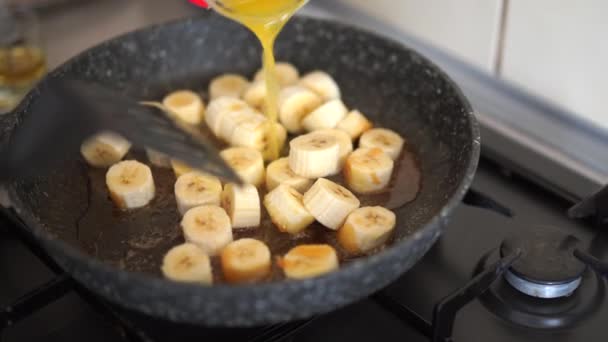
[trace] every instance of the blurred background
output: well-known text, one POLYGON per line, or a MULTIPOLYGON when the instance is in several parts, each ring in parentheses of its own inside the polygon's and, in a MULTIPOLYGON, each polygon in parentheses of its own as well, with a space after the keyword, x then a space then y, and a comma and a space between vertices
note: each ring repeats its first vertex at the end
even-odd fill
MULTIPOLYGON (((432 0, 428 1, 410 0, 312 0, 312 5, 321 2, 335 2, 358 9, 398 30, 410 33, 443 49, 486 72, 512 82, 569 110, 603 128, 608 129, 608 47, 605 37, 608 27, 605 15, 608 11, 608 2, 601 0, 570 1, 566 0, 432 0)), ((8 3, 38 7, 48 55, 48 65, 52 68, 83 49, 117 34, 153 23, 189 15, 194 15, 196 11, 183 0, 3 0, 8 3)))
POLYGON ((348 0, 353 6, 361 8, 378 18, 404 31, 410 32, 446 50, 488 73, 511 82, 531 92, 566 108, 603 128, 608 129, 608 54, 608 47, 605 36, 608 31, 608 22, 605 15, 608 11, 608 2, 601 0, 582 0, 578 1, 556 0, 434 0, 427 1, 407 0, 378 0, 374 1, 348 0))
MULTIPOLYGON (((392 37, 414 48, 440 65, 455 79, 473 103, 484 131, 498 131, 522 147, 546 158, 573 174, 582 175, 589 183, 570 185, 588 191, 594 185, 606 183, 608 175, 608 46, 606 42, 608 2, 601 0, 426 0, 311 0, 301 14, 343 21, 392 37)), ((197 14, 201 11, 184 0, 0 0, 0 37, 10 37, 9 33, 21 21, 22 31, 37 26, 32 32, 27 32, 21 43, 30 43, 36 48, 28 51, 18 50, 15 54, 25 59, 22 72, 26 74, 10 91, 20 94, 46 70, 52 69, 83 50, 116 35, 156 23, 197 14), (26 8, 38 18, 35 23, 22 18, 11 22, 5 14, 9 8, 26 8), (44 68, 39 65, 37 47, 43 52, 44 68)), ((0 48, 0 107, 11 78, 2 75, 6 65, 8 50, 0 48)), ((490 138, 483 141, 489 154, 505 154, 503 144, 490 138)), ((551 167, 545 164, 535 172, 547 178, 566 176, 551 173, 551 167)), ((5 38, 1 43, 5 46, 16 43, 5 38)), ((527 165, 526 160, 517 160, 518 165, 527 165)))

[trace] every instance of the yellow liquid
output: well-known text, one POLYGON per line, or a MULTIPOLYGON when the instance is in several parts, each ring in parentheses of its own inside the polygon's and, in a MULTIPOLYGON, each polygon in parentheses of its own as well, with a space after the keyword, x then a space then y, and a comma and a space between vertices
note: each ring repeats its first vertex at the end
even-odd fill
MULTIPOLYGON (((224 15, 248 27, 258 37, 263 49, 263 64, 267 93, 265 101, 265 114, 272 122, 276 122, 278 117, 278 97, 279 87, 275 72, 274 41, 286 23, 300 7, 305 4, 306 0, 221 0, 213 7, 224 15)), ((275 125, 270 124, 269 129, 267 155, 265 159, 270 160, 278 159, 280 150, 275 132, 275 125)))

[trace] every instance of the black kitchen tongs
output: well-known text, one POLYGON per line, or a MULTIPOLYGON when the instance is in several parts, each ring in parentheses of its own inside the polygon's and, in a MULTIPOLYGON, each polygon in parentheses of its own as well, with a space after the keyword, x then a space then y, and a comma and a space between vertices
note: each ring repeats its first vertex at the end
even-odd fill
POLYGON ((156 107, 142 105, 136 100, 121 92, 93 83, 77 80, 62 80, 54 79, 42 86, 39 93, 21 118, 10 138, 8 145, 4 147, 0 155, 0 181, 7 181, 37 174, 43 174, 58 162, 72 156, 84 140, 94 134, 103 131, 111 131, 120 134, 136 146, 150 148, 183 162, 194 168, 216 175, 227 181, 241 183, 240 179, 220 156, 216 148, 194 128, 173 119, 156 107))

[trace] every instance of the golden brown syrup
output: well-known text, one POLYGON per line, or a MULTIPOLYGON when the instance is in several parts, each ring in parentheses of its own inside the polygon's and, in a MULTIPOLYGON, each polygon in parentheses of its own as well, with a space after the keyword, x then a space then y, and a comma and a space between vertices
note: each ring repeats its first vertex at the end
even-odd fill
MULTIPOLYGON (((181 217, 178 211, 173 191, 176 178, 172 170, 151 166, 156 187, 156 195, 152 202, 146 207, 134 210, 124 211, 117 208, 110 199, 105 182, 106 169, 98 169, 87 167, 89 182, 89 205, 87 211, 78 222, 78 240, 88 253, 99 259, 126 270, 160 275, 160 268, 163 257, 170 248, 184 241, 180 223, 181 217)), ((234 239, 250 237, 264 241, 269 247, 274 257, 282 256, 290 249, 300 244, 311 243, 326 243, 335 246, 342 264, 352 259, 340 246, 336 238, 336 232, 328 229, 315 222, 303 232, 295 236, 280 232, 271 222, 264 207, 262 205, 262 221, 259 227, 234 230, 234 239)), ((392 209, 397 209, 414 200, 420 189, 421 183, 421 173, 415 155, 406 148, 396 163, 392 178, 387 188, 375 194, 367 195, 357 195, 363 206, 380 205, 392 209)), ((214 256, 212 260, 215 282, 222 282, 221 269, 218 258, 214 256)), ((145 155, 140 151, 130 152, 126 159, 136 159, 149 165, 145 155)), ((273 270, 268 280, 278 280, 284 277, 273 259, 273 270)), ((341 174, 329 178, 336 182, 344 184, 341 174)), ((227 147, 215 139, 211 139, 219 149, 227 147)), ((200 132, 211 138, 212 134, 204 127, 200 132)), ((260 201, 265 194, 265 189, 260 189, 260 201)), ((386 246, 382 246, 371 253, 376 253, 386 246)), ((394 239, 389 239, 388 246, 394 239)))
MULTIPOLYGON (((305 4, 306 0, 218 0, 213 6, 217 11, 249 28, 257 37, 263 47, 263 65, 267 92, 264 109, 266 116, 276 123, 278 115, 278 97, 279 87, 275 72, 274 41, 287 22, 299 8, 305 4)), ((269 125, 268 146, 266 160, 276 160, 280 154, 274 125, 269 125)))

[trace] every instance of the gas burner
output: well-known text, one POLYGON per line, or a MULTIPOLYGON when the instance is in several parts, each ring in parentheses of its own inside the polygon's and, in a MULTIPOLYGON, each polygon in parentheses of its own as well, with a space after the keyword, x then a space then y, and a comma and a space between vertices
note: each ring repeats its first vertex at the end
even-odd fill
MULTIPOLYGON (((570 327, 581 321, 593 316, 601 306, 606 304, 605 282, 601 275, 588 268, 581 276, 577 289, 568 296, 564 296, 548 300, 540 297, 529 296, 508 281, 507 272, 513 271, 505 271, 504 281, 495 281, 490 287, 480 298, 483 305, 490 311, 510 322, 532 328, 549 329, 570 327)), ((501 258, 499 249, 495 249, 484 256, 476 268, 474 274, 478 274, 489 268, 501 258)))
POLYGON ((554 284, 538 283, 527 280, 517 275, 508 269, 504 275, 505 278, 509 284, 519 291, 530 296, 541 298, 548 298, 546 299, 563 297, 571 295, 580 285, 582 277, 580 277, 570 282, 559 284, 554 284))
POLYGON ((557 298, 571 295, 581 284, 582 275, 587 266, 574 256, 574 252, 580 241, 575 237, 564 233, 558 229, 551 227, 537 226, 529 229, 519 231, 506 238, 501 245, 500 253, 503 257, 519 251, 521 255, 505 273, 504 277, 510 285, 519 291, 530 296, 542 298, 557 298))

